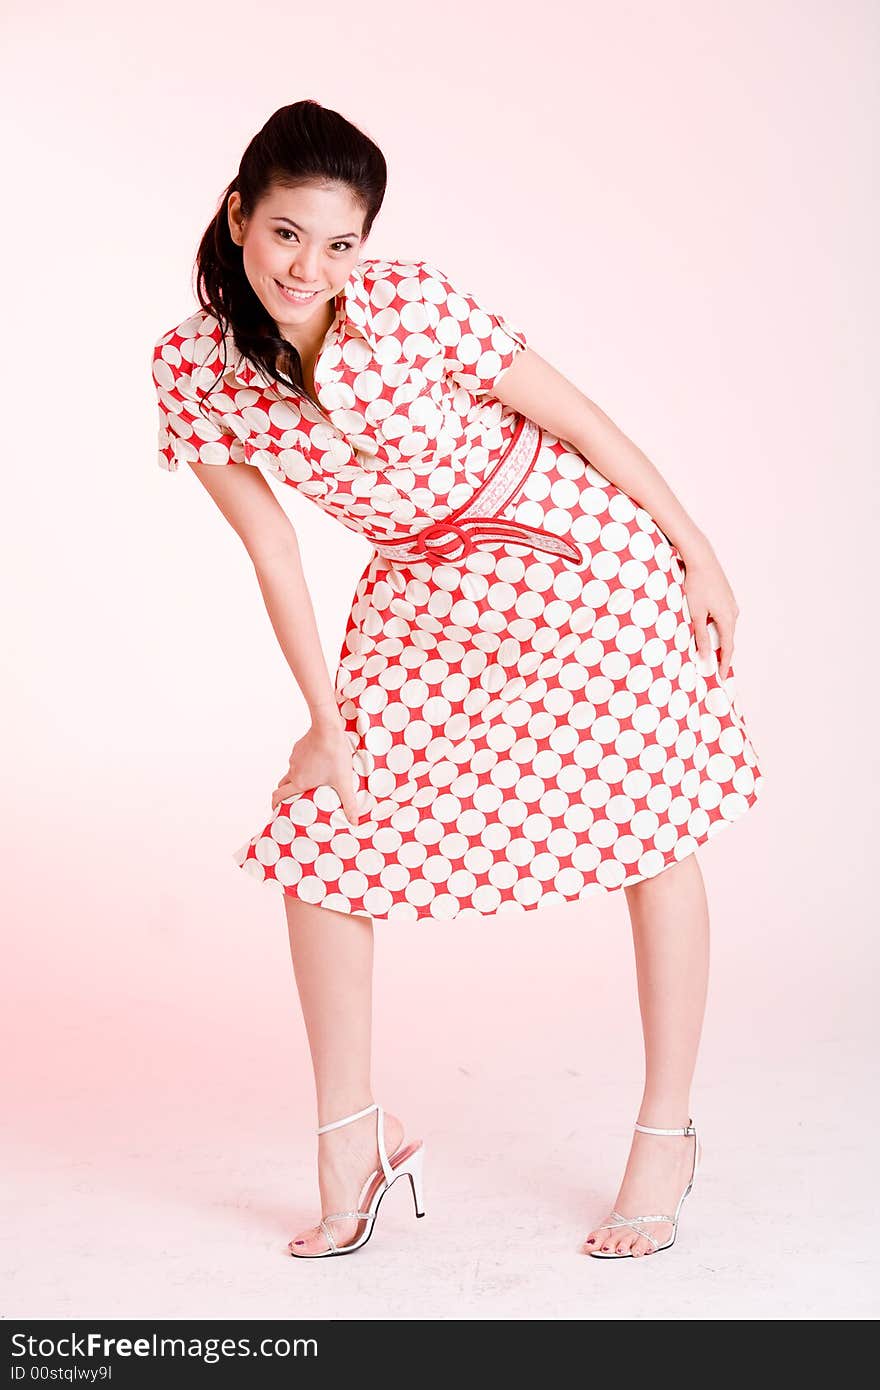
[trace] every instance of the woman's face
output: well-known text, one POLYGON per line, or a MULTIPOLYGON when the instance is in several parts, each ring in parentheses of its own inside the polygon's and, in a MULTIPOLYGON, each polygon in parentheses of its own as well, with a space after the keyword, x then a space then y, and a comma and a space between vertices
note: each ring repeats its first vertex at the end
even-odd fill
POLYGON ((308 184, 294 188, 274 187, 258 204, 249 219, 241 220, 239 193, 230 193, 227 210, 231 236, 243 249, 243 267, 252 288, 283 335, 294 340, 308 331, 308 327, 326 329, 328 317, 327 306, 347 281, 361 253, 364 210, 346 184, 308 184))

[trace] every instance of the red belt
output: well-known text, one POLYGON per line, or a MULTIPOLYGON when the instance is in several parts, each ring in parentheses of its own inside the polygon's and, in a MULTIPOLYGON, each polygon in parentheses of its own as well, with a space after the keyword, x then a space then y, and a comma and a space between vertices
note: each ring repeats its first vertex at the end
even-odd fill
POLYGON ((575 543, 551 532, 498 516, 518 494, 537 459, 540 448, 540 429, 531 419, 522 416, 509 445, 496 465, 467 502, 443 519, 433 523, 411 536, 372 541, 376 550, 393 561, 410 562, 433 558, 458 561, 479 548, 474 541, 508 541, 559 555, 581 566, 584 562, 583 552, 575 543))

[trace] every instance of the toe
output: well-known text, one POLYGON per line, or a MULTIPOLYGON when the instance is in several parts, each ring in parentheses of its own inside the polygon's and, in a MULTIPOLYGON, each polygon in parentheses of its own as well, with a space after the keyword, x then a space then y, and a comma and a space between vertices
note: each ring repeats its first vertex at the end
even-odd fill
MULTIPOLYGON (((605 1226, 598 1226, 590 1231, 585 1241, 585 1248, 592 1251, 612 1244, 612 1237, 616 1236, 616 1231, 612 1230, 605 1226)), ((609 1220, 613 1219, 609 1215, 609 1220)))
POLYGON ((300 1233, 289 1242, 288 1249, 289 1253, 296 1256, 313 1255, 329 1249, 329 1244, 324 1233, 321 1228, 316 1226, 300 1233))
POLYGON ((631 1252, 634 1258, 641 1256, 650 1252, 652 1248, 651 1242, 646 1239, 641 1235, 638 1239, 633 1242, 631 1252))
POLYGON ((616 1248, 618 1253, 622 1255, 628 1253, 637 1237, 637 1233, 630 1228, 626 1228, 621 1234, 618 1240, 616 1248))
POLYGON ((609 1233, 599 1228, 593 1235, 593 1244, 586 1247, 589 1251, 601 1251, 605 1246, 607 1249, 609 1233))

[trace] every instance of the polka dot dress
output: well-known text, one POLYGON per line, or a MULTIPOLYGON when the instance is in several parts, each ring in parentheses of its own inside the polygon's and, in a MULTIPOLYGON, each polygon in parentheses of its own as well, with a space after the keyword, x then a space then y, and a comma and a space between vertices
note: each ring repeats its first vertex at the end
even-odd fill
MULTIPOLYGON (((682 557, 648 512, 595 469, 572 445, 542 428, 536 463, 502 516, 576 541, 584 564, 508 541, 485 543, 458 561, 433 558, 399 564, 374 549, 355 589, 334 686, 352 752, 360 822, 350 825, 335 790, 322 784, 285 802, 234 854, 246 874, 309 903, 372 918, 405 921, 566 903, 654 876, 743 816, 760 795, 761 773, 737 697, 734 673, 719 677, 719 633, 710 621, 711 657, 699 658, 684 590, 682 557)), ((320 408, 279 383, 265 381, 205 310, 164 334, 153 350, 153 372, 160 408, 159 463, 172 471, 183 461, 258 466, 299 490, 373 544, 406 539, 467 501, 508 445, 521 418, 491 392, 526 343, 525 336, 426 261, 361 261, 341 294, 314 373, 320 408)))

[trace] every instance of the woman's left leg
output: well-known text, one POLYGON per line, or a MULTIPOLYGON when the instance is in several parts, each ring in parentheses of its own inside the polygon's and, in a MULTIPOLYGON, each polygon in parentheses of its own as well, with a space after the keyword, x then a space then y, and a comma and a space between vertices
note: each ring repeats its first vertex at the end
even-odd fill
MULTIPOLYGON (((709 918, 705 887, 695 852, 652 877, 624 888, 631 919, 645 1051, 645 1084, 637 1121, 653 1128, 687 1127, 690 1117, 690 1092, 705 1011, 709 960, 709 918)), ((673 1212, 690 1175, 694 1154, 692 1136, 651 1136, 635 1130, 627 1165, 614 1207, 622 1216, 673 1212)), ((655 1248, 630 1226, 611 1230, 596 1228, 588 1234, 584 1248, 646 1254, 655 1248)), ((664 1243, 672 1233, 670 1224, 658 1223, 649 1227, 657 1242, 664 1243)))

